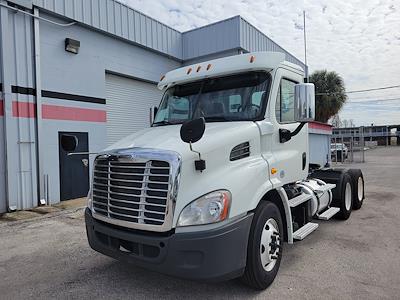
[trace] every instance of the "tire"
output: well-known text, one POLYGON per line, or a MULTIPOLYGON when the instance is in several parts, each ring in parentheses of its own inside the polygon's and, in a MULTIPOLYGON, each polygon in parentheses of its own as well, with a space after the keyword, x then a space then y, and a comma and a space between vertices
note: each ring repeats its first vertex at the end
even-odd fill
POLYGON ((256 209, 250 230, 247 254, 247 259, 245 271, 241 279, 245 284, 258 290, 264 290, 272 283, 276 276, 281 262, 283 241, 283 227, 282 218, 279 209, 274 203, 267 201, 261 201, 256 209))
POLYGON ((345 220, 349 218, 351 213, 352 205, 352 200, 353 196, 351 195, 350 207, 349 205, 349 201, 347 201, 347 208, 346 205, 346 187, 348 182, 352 188, 351 177, 348 173, 348 169, 342 168, 333 168, 335 169, 319 170, 312 173, 309 177, 320 179, 327 183, 331 183, 337 185, 332 191, 332 201, 331 206, 340 208, 340 210, 335 216, 335 218, 345 220))
POLYGON ((337 161, 341 161, 342 159, 342 152, 341 151, 337 151, 337 155, 336 158, 337 156, 337 161))
POLYGON ((353 209, 356 210, 360 209, 362 205, 365 198, 364 180, 362 172, 360 169, 350 169, 349 168, 348 173, 350 175, 353 187, 353 209))
POLYGON ((351 177, 347 172, 343 174, 343 176, 340 187, 337 192, 336 195, 333 192, 333 199, 331 205, 332 206, 341 208, 340 209, 340 211, 334 216, 338 219, 347 220, 350 216, 352 209, 353 196, 352 192, 353 190, 352 186, 353 186, 351 177), (339 197, 337 197, 337 194, 339 194, 339 197))

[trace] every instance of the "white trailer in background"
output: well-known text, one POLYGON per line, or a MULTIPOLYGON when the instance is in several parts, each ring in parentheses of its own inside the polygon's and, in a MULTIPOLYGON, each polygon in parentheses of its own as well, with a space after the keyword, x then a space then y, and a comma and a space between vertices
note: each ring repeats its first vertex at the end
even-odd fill
POLYGON ((331 147, 332 127, 331 125, 318 122, 309 122, 309 148, 310 164, 316 164, 322 167, 326 167, 331 165, 331 147))
MULTIPOLYGON (((286 61, 282 53, 260 52, 233 56, 196 64, 174 70, 162 77, 158 87, 165 91, 151 127, 127 137, 113 145, 97 156, 94 163, 93 178, 85 216, 88 239, 92 248, 106 255, 153 270, 185 278, 203 280, 224 280, 241 277, 246 284, 258 289, 264 289, 272 283, 279 269, 285 242, 290 243, 303 239, 320 225, 313 219, 328 220, 334 216, 340 219, 348 219, 353 208, 360 208, 364 197, 363 178, 360 170, 330 169, 310 169, 308 123, 314 116, 314 85, 303 82, 304 75, 301 67, 286 61)), ((74 141, 65 140, 66 147, 74 148, 74 141)))

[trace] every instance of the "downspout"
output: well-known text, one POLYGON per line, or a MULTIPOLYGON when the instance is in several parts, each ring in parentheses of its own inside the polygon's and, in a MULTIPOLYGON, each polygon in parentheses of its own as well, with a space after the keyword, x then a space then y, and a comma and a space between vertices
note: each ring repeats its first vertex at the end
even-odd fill
POLYGON ((38 205, 50 204, 48 195, 45 195, 47 181, 45 180, 45 176, 43 168, 43 157, 42 134, 42 98, 41 93, 42 89, 41 85, 40 42, 39 9, 36 7, 34 7, 34 14, 35 18, 33 18, 34 30, 33 29, 34 41, 34 62, 35 78, 36 100, 36 133, 37 169, 37 177, 39 183, 37 189, 39 202, 38 205))
MULTIPOLYGON (((10 189, 11 169, 12 168, 10 159, 8 154, 12 152, 10 143, 12 115, 12 100, 11 83, 10 72, 6 71, 11 63, 11 58, 8 38, 9 34, 9 30, 8 26, 9 22, 8 17, 8 10, 0 6, 0 54, 2 78, 2 91, 4 110, 4 141, 5 179, 6 206, 8 211, 12 211, 17 209, 17 205, 11 201, 12 193, 10 189)), ((5 1, 0 0, 0 4, 4 4, 5 1)), ((13 200, 17 197, 14 195, 13 200)))

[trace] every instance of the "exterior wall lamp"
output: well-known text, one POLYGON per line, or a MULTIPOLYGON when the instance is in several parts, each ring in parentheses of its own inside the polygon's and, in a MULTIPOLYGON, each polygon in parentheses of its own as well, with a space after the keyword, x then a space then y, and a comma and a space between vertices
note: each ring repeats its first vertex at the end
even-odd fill
POLYGON ((78 54, 80 46, 80 41, 69 38, 66 38, 65 41, 65 51, 75 54, 78 54))

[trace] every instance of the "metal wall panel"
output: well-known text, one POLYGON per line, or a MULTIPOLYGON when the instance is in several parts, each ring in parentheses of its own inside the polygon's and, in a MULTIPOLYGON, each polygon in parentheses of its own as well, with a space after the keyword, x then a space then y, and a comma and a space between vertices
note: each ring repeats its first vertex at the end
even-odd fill
POLYGON ((0 101, 0 213, 6 212, 7 210, 6 203, 5 182, 6 174, 5 170, 5 166, 4 147, 5 147, 4 142, 4 124, 3 126, 4 119, 2 115, 3 109, 3 103, 1 98, 0 101))
MULTIPOLYGON (((112 37, 79 25, 75 25, 65 28, 53 25, 45 22, 40 22, 40 33, 42 88, 46 90, 93 97, 106 98, 106 87, 105 80, 106 72, 110 72, 154 82, 158 81, 161 75, 180 66, 180 62, 176 60, 145 49, 141 47, 137 47, 126 41, 112 37), (81 41, 80 51, 77 55, 69 53, 64 50, 64 40, 67 36, 81 41)), ((44 173, 49 179, 49 194, 51 203, 56 203, 60 201, 59 177, 58 160, 58 131, 65 131, 88 132, 89 138, 89 150, 93 152, 102 151, 107 145, 107 123, 54 120, 43 120, 43 141, 46 160, 43 165, 44 173)), ((106 110, 106 106, 102 104, 87 103, 76 101, 48 98, 43 98, 43 104, 93 109, 100 110, 106 110)), ((146 107, 143 118, 148 118, 148 112, 146 107)), ((47 18, 50 16, 42 12, 42 16, 47 18)), ((56 18, 56 22, 62 22, 56 18)), ((160 101, 160 95, 156 99, 160 101)))
POLYGON ((49 11, 85 24, 139 44, 141 45, 168 55, 178 59, 182 59, 182 34, 178 31, 144 14, 133 9, 126 5, 114 0, 34 0, 35 5, 49 11))
POLYGON ((215 53, 241 48, 246 51, 276 51, 285 53, 288 61, 305 67, 302 62, 273 41, 241 17, 237 16, 182 33, 130 7, 115 0, 34 0, 35 5, 49 11, 83 23, 111 34, 131 41, 180 60, 188 60, 209 55, 215 53))
MULTIPOLYGON (((2 170, 6 170, 7 178, 8 201, 10 209, 23 209, 32 207, 37 205, 36 155, 35 132, 35 124, 33 116, 34 98, 32 95, 19 94, 13 92, 2 96, 5 105, 3 121, 4 125, 3 129, 3 134, 7 140, 6 147, 7 155, 7 159, 2 170)), ((22 14, 18 14, 3 7, 1 7, 2 15, 1 26, 5 33, 2 37, 1 45, 3 54, 3 59, 2 63, 4 80, 3 81, 4 88, 11 90, 11 86, 15 86, 32 87, 34 83, 33 70, 33 48, 32 21, 31 17, 22 14)))
MULTIPOLYGON (((45 155, 46 159, 43 164, 44 172, 41 176, 48 179, 48 197, 51 204, 55 204, 60 202, 60 182, 59 157, 58 134, 60 131, 69 132, 84 132, 88 133, 89 143, 89 152, 98 152, 102 150, 106 147, 106 122, 93 122, 45 119, 42 121, 43 125, 43 136, 46 138, 42 140, 45 151, 45 155)), ((48 98, 42 97, 43 105, 56 105, 54 106, 87 109, 106 110, 105 105, 101 104, 86 103, 82 102, 69 101, 61 99, 48 98)), ((89 155, 90 163, 90 167, 89 174, 92 175, 92 170, 94 155, 89 155)))
POLYGON ((205 56, 213 53, 217 53, 229 50, 240 48, 239 29, 239 23, 240 17, 238 16, 232 18, 191 30, 183 33, 183 60, 190 60, 194 58, 205 56))
MULTIPOLYGON (((65 28, 53 25, 42 21, 40 39, 42 62, 41 66, 42 74, 42 88, 47 90, 96 97, 105 98, 105 71, 122 74, 129 77, 134 77, 153 82, 157 82, 164 73, 181 66, 181 62, 176 60, 145 49, 141 47, 137 47, 132 44, 92 30, 86 27, 75 25, 65 28), (81 41, 79 55, 72 54, 64 50, 64 41, 67 36, 81 41)), ((42 13, 43 18, 49 16, 42 13)))
MULTIPOLYGON (((3 119, 4 112, 3 99, 2 94, 0 88, 0 213, 4 213, 7 209, 6 204, 6 194, 5 185, 6 181, 5 180, 6 176, 5 155, 5 147, 4 140, 5 142, 4 127, 4 117, 3 119)), ((2 77, 2 73, 3 65, 1 59, 2 54, 0 57, 0 83, 3 83, 2 77)), ((1 14, 0 12, 0 29, 1 27, 1 14)), ((0 52, 1 54, 2 49, 0 44, 0 52)), ((2 40, 0 36, 0 43, 2 40)), ((1 35, 1 30, 0 33, 1 35)))
POLYGON ((162 92, 158 90, 155 84, 148 83, 110 74, 106 74, 106 89, 107 111, 107 144, 111 145, 121 139, 142 129, 149 127, 149 111, 152 106, 158 106, 161 100, 162 92))
POLYGON ((269 51, 280 52, 285 53, 287 61, 299 65, 305 70, 305 64, 280 46, 265 35, 255 27, 241 17, 239 17, 240 21, 240 46, 245 50, 250 52, 259 51, 269 51))
POLYGON ((217 53, 213 53, 205 56, 198 57, 192 58, 194 59, 185 60, 183 65, 185 66, 189 65, 203 62, 211 60, 225 57, 230 56, 237 55, 242 51, 239 49, 231 49, 233 50, 229 50, 217 53))

